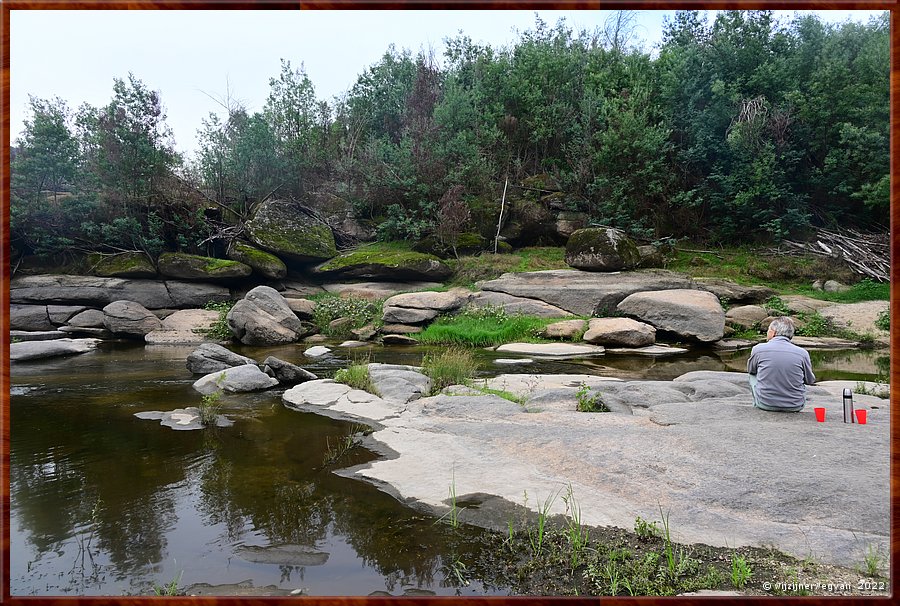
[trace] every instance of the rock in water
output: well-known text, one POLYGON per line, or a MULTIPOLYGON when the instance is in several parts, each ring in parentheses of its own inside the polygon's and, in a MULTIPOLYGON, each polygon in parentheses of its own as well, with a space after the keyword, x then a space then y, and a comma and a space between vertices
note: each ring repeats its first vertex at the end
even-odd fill
POLYGON ((211 343, 204 343, 188 355, 186 365, 189 371, 195 374, 208 374, 224 370, 231 367, 249 364, 257 364, 255 360, 235 353, 220 345, 211 343))
POLYGON ((10 344, 10 361, 22 361, 79 354, 90 351, 96 348, 101 340, 92 338, 82 339, 72 339, 65 338, 46 341, 33 341, 14 343, 10 344))
POLYGON ((586 342, 603 345, 633 347, 639 347, 654 344, 656 336, 656 329, 648 324, 627 318, 592 318, 589 323, 589 327, 583 338, 586 342))
POLYGON ((211 373, 195 381, 193 385, 194 389, 205 395, 221 391, 238 393, 262 390, 278 385, 278 380, 262 372, 256 364, 246 364, 211 373))
POLYGON ((267 374, 275 377, 281 384, 295 384, 310 380, 314 380, 318 378, 316 375, 298 366, 279 359, 270 355, 264 360, 263 365, 267 370, 267 374))

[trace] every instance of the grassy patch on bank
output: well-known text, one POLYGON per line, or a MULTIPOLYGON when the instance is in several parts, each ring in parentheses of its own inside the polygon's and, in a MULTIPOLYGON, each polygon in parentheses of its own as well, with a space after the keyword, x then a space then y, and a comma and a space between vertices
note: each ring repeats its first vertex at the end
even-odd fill
POLYGON ((466 385, 471 381, 477 369, 477 365, 470 351, 460 348, 452 347, 437 353, 426 355, 422 361, 422 372, 432 380, 430 395, 436 394, 445 388, 454 385, 466 385))
POLYGON ((487 252, 474 256, 465 256, 447 262, 454 270, 454 275, 451 279, 451 285, 473 288, 476 281, 495 279, 504 273, 513 272, 525 272, 555 269, 571 269, 564 261, 565 251, 564 247, 526 247, 507 254, 495 254, 487 252))
POLYGON ((313 315, 313 321, 320 333, 329 336, 345 336, 351 329, 360 328, 368 324, 377 325, 381 323, 383 300, 372 300, 354 296, 344 297, 337 294, 326 292, 307 297, 316 303, 313 315), (340 318, 348 318, 349 322, 339 328, 332 328, 329 323, 340 318))
POLYGON ((476 347, 487 347, 513 342, 541 342, 540 332, 545 326, 560 320, 517 315, 510 315, 500 308, 485 307, 465 310, 457 315, 439 317, 421 332, 412 336, 424 344, 437 344, 476 347))

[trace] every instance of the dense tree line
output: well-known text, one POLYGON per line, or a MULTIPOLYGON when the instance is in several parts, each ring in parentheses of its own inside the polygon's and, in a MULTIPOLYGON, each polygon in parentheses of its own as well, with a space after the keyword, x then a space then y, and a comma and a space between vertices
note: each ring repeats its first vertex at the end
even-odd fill
POLYGON ((223 115, 211 114, 199 130, 200 151, 190 163, 175 155, 159 96, 134 77, 115 81, 113 98, 107 107, 70 110, 62 100, 31 99, 31 115, 12 162, 12 244, 25 251, 48 252, 81 247, 201 250, 230 233, 220 226, 240 222, 264 196, 275 195, 307 200, 324 192, 345 204, 360 220, 373 222, 381 239, 416 239, 493 212, 494 220, 505 183, 518 187, 537 174, 568 210, 585 212, 593 221, 649 237, 688 237, 708 241, 777 240, 817 225, 886 226, 889 206, 889 14, 867 23, 826 24, 810 15, 779 24, 768 11, 723 11, 709 24, 697 12, 682 11, 666 22, 658 56, 630 46, 620 17, 613 32, 574 32, 562 22, 552 27, 540 21, 504 49, 480 45, 463 35, 448 40, 443 58, 389 48, 380 60, 366 69, 340 99, 320 101, 305 71, 284 60, 261 111, 251 112, 230 99, 223 100, 223 115))

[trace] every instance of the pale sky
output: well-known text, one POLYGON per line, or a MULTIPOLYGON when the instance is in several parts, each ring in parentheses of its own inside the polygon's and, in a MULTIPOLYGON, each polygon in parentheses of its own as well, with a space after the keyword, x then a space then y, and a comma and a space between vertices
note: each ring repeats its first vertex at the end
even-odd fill
MULTIPOLYGON (((22 134, 29 94, 41 98, 62 97, 73 110, 85 102, 98 107, 110 102, 114 77, 125 79, 130 71, 151 89, 159 91, 179 151, 190 153, 196 148, 196 133, 207 114, 223 111, 213 98, 223 98, 228 90, 252 112, 261 110, 269 91, 268 79, 279 75, 281 58, 288 59, 295 68, 303 64, 320 100, 329 100, 349 89, 362 71, 379 60, 391 43, 414 52, 431 48, 438 59, 443 55, 444 39, 462 32, 477 42, 499 47, 515 41, 518 32, 533 28, 536 13, 551 27, 562 17, 573 30, 600 28, 612 11, 413 11, 194 11, 43 11, 13 10, 10 17, 11 105, 11 140, 22 134)), ((675 11, 639 11, 635 34, 649 51, 661 40, 663 16, 675 11)), ((796 11, 813 12, 826 22, 866 21, 881 11, 796 11)), ((795 11, 774 11, 781 19, 789 19, 795 11)))

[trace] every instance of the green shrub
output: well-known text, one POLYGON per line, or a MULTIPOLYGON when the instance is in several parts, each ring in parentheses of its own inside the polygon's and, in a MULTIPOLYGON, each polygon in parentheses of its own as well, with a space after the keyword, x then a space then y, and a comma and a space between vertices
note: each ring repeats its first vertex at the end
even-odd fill
POLYGON ((327 293, 309 298, 315 301, 316 305, 313 315, 313 321, 320 333, 329 336, 342 336, 337 332, 344 333, 352 329, 361 327, 379 320, 382 312, 383 300, 371 300, 359 297, 344 297, 331 293, 327 293), (338 330, 330 328, 328 323, 340 318, 350 318, 351 323, 338 330))
POLYGON ((875 322, 875 327, 881 330, 888 331, 890 330, 890 308, 888 308, 879 313, 877 318, 875 322))
POLYGON ((782 299, 776 295, 769 298, 765 303, 765 308, 769 314, 777 316, 789 316, 791 313, 782 299))
POLYGON ((235 301, 227 301, 225 302, 212 302, 208 303, 204 306, 204 310, 215 311, 219 313, 218 319, 207 329, 200 329, 198 332, 216 340, 223 341, 228 341, 233 339, 233 334, 227 323, 226 316, 235 304, 235 301))
POLYGON ((591 394, 590 389, 586 384, 582 382, 579 389, 576 393, 576 398, 577 402, 576 409, 580 412, 611 412, 602 400, 601 394, 591 394))
POLYGON ((472 378, 477 369, 477 365, 471 353, 464 349, 452 347, 439 353, 426 355, 422 361, 423 373, 432 380, 431 395, 435 394, 450 385, 465 384, 472 378))
POLYGON ((338 370, 334 376, 334 380, 338 382, 343 383, 351 387, 371 393, 375 393, 375 389, 370 377, 368 364, 354 364, 346 368, 338 370))
POLYGON ((637 536, 642 539, 651 539, 661 536, 661 531, 657 522, 649 522, 638 516, 635 521, 634 531, 637 536))
POLYGON ((731 562, 731 573, 732 585, 737 589, 742 589, 752 577, 752 570, 743 557, 737 556, 733 556, 731 562))
POLYGON ((221 392, 216 392, 202 396, 199 408, 199 418, 202 425, 207 427, 211 426, 215 426, 221 409, 221 392))

